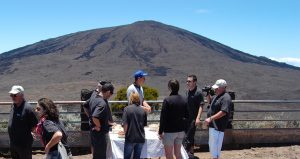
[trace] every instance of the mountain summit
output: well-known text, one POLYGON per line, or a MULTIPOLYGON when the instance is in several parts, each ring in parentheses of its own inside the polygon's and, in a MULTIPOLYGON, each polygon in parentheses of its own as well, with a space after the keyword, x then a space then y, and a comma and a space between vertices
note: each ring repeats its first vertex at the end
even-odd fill
POLYGON ((93 88, 99 79, 111 80, 117 87, 126 86, 133 82, 132 73, 138 69, 142 69, 149 73, 146 84, 156 88, 160 91, 161 96, 168 96, 167 81, 173 78, 180 80, 182 93, 185 88, 185 79, 188 74, 198 75, 199 87, 210 84, 220 78, 224 78, 228 83, 231 89, 237 92, 238 99, 298 99, 300 92, 300 87, 297 83, 300 79, 300 68, 270 60, 264 57, 259 57, 247 54, 186 30, 154 21, 140 21, 132 24, 91 30, 74 33, 42 41, 4 53, 0 55, 0 90, 1 99, 9 100, 7 92, 13 84, 24 85, 27 97, 35 101, 41 97, 49 97, 55 100, 79 100, 79 93, 82 88, 93 88))

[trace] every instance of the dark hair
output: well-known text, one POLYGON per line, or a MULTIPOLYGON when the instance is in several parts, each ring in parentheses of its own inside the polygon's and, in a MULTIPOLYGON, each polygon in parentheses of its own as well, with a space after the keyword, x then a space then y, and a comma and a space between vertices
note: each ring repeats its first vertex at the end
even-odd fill
POLYGON ((53 121, 59 121, 59 113, 57 108, 53 101, 49 99, 45 98, 42 98, 38 100, 38 105, 42 107, 44 111, 46 119, 53 121))
POLYGON ((111 83, 108 81, 104 80, 100 80, 98 83, 102 86, 107 83, 111 83))
POLYGON ((177 94, 179 90, 179 82, 175 79, 173 79, 169 81, 168 83, 168 87, 171 91, 173 95, 174 93, 177 94))
POLYGON ((105 83, 102 87, 102 92, 105 92, 110 91, 113 95, 114 90, 114 86, 109 82, 105 83))
POLYGON ((196 75, 192 74, 187 76, 193 79, 193 81, 197 81, 197 79, 196 75))

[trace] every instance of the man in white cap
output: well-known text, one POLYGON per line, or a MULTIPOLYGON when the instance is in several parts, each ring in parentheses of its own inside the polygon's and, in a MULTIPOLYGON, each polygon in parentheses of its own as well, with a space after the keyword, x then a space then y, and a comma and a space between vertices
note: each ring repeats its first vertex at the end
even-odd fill
POLYGON ((224 135, 224 132, 228 122, 230 110, 231 110, 232 103, 230 95, 226 92, 227 82, 222 79, 218 79, 212 87, 215 91, 216 95, 212 97, 209 109, 207 113, 207 119, 206 117, 205 122, 209 127, 209 146, 210 152, 213 158, 213 159, 217 159, 221 157, 220 156, 224 135))
POLYGON ((147 113, 149 113, 151 112, 151 108, 149 104, 144 100, 144 93, 142 85, 144 84, 145 80, 145 76, 149 75, 145 72, 141 70, 139 70, 135 72, 134 75, 135 80, 134 83, 129 86, 127 90, 127 96, 128 104, 130 103, 129 100, 129 98, 132 92, 135 92, 139 94, 140 100, 140 104, 147 113))
POLYGON ((24 96, 24 90, 22 86, 15 85, 11 89, 9 93, 11 98, 12 98, 13 103, 12 108, 10 112, 8 124, 8 132, 10 140, 10 147, 11 155, 13 159, 32 159, 32 149, 33 137, 31 133, 34 131, 38 121, 34 113, 34 111, 31 105, 25 101, 24 96))

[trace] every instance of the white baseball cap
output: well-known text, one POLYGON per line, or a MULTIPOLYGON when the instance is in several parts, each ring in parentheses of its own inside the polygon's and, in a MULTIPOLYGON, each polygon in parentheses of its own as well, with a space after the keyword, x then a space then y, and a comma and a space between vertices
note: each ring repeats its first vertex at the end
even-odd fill
POLYGON ((18 85, 14 85, 14 87, 13 85, 9 93, 11 94, 15 94, 22 93, 23 95, 24 89, 23 87, 18 85))
POLYGON ((219 81, 218 79, 212 87, 214 89, 216 89, 220 87, 226 87, 227 86, 227 82, 223 79, 219 79, 219 81))

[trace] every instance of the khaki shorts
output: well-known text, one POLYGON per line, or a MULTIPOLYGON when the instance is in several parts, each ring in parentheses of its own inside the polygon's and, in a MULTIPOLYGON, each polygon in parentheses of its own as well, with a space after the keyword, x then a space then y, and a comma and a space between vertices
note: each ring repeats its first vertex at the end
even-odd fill
POLYGON ((183 130, 182 132, 166 133, 165 132, 162 140, 162 141, 164 145, 169 146, 174 146, 174 144, 179 145, 181 145, 184 137, 185 136, 185 132, 183 130))

